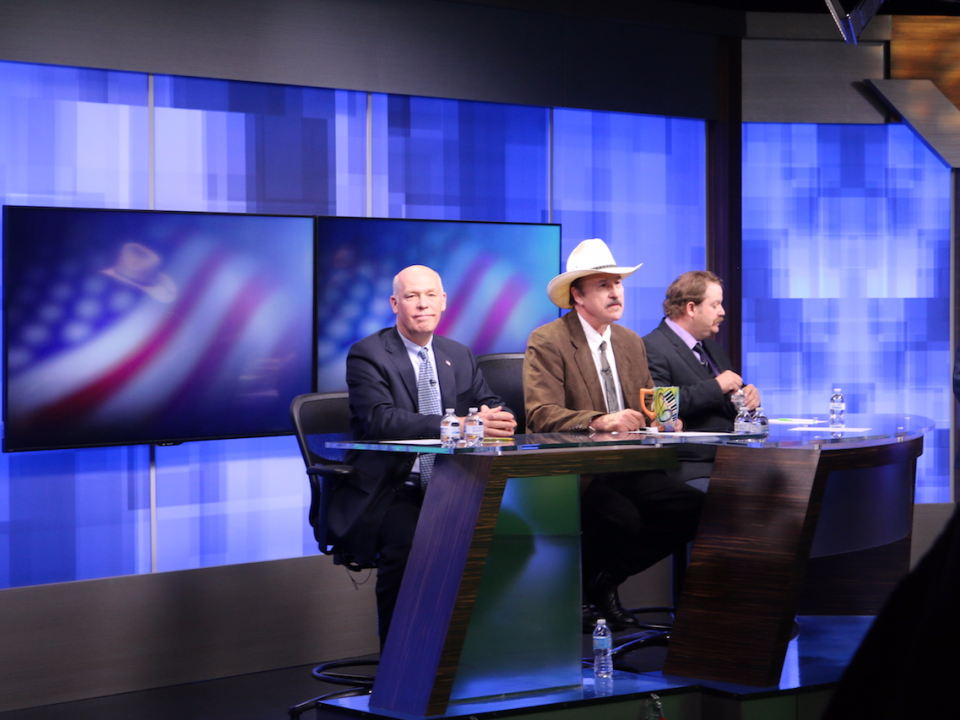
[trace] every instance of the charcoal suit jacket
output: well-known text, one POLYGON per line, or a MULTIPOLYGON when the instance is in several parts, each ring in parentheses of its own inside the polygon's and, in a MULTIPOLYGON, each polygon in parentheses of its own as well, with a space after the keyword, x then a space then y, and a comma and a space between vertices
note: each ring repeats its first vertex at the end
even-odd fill
MULTIPOLYGON (((355 440, 439 438, 441 415, 420 415, 416 374, 396 326, 378 331, 353 345, 347 357, 347 373, 352 429, 355 440)), ((345 548, 359 559, 372 557, 375 553, 376 532, 393 495, 407 479, 417 456, 412 453, 392 453, 377 451, 350 451, 345 461, 354 467, 355 473, 332 493, 328 522, 329 529, 345 548)), ((503 406, 503 402, 487 385, 470 350, 458 342, 435 335, 432 342, 441 394, 441 408, 454 408, 458 416, 466 416, 470 407, 503 406)))
MULTIPOLYGON (((662 320, 657 328, 644 337, 650 371, 656 386, 678 386, 680 390, 679 417, 683 420, 685 430, 732 431, 736 410, 728 394, 722 393, 712 371, 700 363, 697 357, 681 338, 662 320)), ((722 347, 710 338, 701 342, 720 372, 732 369, 731 362, 722 347)))

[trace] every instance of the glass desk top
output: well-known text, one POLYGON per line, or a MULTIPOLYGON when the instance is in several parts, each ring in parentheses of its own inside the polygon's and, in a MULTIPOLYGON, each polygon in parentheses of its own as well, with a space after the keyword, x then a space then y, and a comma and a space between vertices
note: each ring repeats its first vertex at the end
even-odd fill
POLYGON ((327 448, 446 454, 524 452, 610 446, 643 446, 660 447, 685 443, 745 445, 751 447, 819 447, 823 450, 843 447, 872 446, 910 440, 934 429, 934 422, 928 418, 916 415, 877 414, 871 415, 849 414, 843 427, 830 427, 825 415, 817 416, 771 417, 768 435, 700 432, 666 433, 644 432, 604 433, 548 433, 520 435, 503 439, 486 439, 482 447, 449 449, 441 447, 439 439, 416 440, 346 441, 326 442, 327 448))

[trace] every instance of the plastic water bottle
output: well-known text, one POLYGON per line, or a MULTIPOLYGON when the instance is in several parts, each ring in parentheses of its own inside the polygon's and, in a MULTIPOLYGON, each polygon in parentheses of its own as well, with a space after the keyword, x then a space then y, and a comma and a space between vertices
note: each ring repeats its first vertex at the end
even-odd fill
POLYGON ((734 405, 737 409, 738 413, 745 403, 745 397, 742 388, 731 394, 730 400, 734 405))
POLYGON ((484 434, 484 427, 482 418, 479 416, 477 408, 471 407, 469 413, 464 422, 465 427, 464 437, 466 447, 478 447, 482 446, 484 434))
POLYGON ((594 675, 598 678, 607 678, 612 677, 613 672, 612 655, 612 635, 610 629, 607 625, 605 619, 599 617, 593 632, 594 664, 594 675))
POLYGON ((752 420, 753 426, 753 432, 764 435, 765 436, 769 434, 769 420, 763 410, 763 408, 758 406, 754 413, 752 420))
POLYGON ((845 401, 840 388, 838 387, 833 389, 833 393, 830 399, 829 412, 829 425, 832 427, 843 427, 845 423, 845 401))
POLYGON ((447 408, 441 422, 440 432, 441 438, 441 443, 444 448, 452 449, 457 447, 458 442, 460 438, 460 426, 459 419, 452 408, 447 408))
POLYGON ((740 407, 734 423, 734 432, 740 434, 751 433, 753 430, 752 424, 751 411, 747 409, 745 405, 740 407))

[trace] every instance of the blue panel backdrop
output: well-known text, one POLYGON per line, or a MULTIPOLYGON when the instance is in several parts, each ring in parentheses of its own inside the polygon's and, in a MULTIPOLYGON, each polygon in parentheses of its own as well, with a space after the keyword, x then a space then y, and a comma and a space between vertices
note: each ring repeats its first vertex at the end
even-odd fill
MULTIPOLYGON (((148 207, 147 76, 135 74, 1 62, 0 67, 0 204, 121 208, 148 207)), ((148 477, 147 448, 110 448, 95 450, 42 452, 0 457, 0 586, 17 586, 149 571, 148 477)))
POLYGON ((617 262, 625 266, 643 263, 643 267, 626 281, 625 308, 622 323, 643 336, 659 323, 666 286, 681 273, 705 267, 706 198, 705 193, 705 121, 603 112, 558 109, 554 111, 554 222, 562 223, 563 261, 582 239, 601 237, 611 248, 617 262))
POLYGON ((548 110, 543 108, 389 95, 375 95, 373 105, 373 180, 375 189, 386 189, 386 199, 378 193, 374 199, 374 215, 401 218, 527 222, 547 222, 547 190, 548 110))
POLYGON ((168 76, 156 76, 154 85, 156 114, 156 209, 246 212, 314 215, 364 215, 366 206, 366 93, 168 76))
MULTIPOLYGON (((621 263, 645 263, 629 283, 624 323, 642 334, 658 323, 663 292, 674 276, 705 263, 705 132, 704 121, 562 109, 553 110, 553 148, 550 143, 550 109, 208 80, 156 77, 154 125, 155 206, 164 209, 362 216, 376 216, 533 222, 549 220, 551 179, 555 222, 563 223, 563 257, 583 238, 604 237, 621 263)), ((821 412, 832 384, 842 384, 852 411, 897 411, 930 415, 941 425, 922 460, 918 500, 947 500, 949 393, 949 173, 904 127, 750 126, 744 133, 745 376, 760 386, 771 412, 821 412)), ((9 204, 131 208, 149 207, 149 83, 146 75, 0 63, 0 200, 9 204)), ((148 453, 145 446, 0 455, 0 587, 150 571, 148 453)), ((158 449, 158 568, 166 570, 287 557, 316 552, 305 518, 306 488, 294 439, 283 437, 198 443, 158 449)))
POLYGON ((905 125, 853 126, 784 124, 749 124, 744 127, 743 192, 744 325, 743 330, 744 376, 760 388, 765 408, 774 414, 825 415, 832 387, 841 386, 850 413, 913 413, 934 419, 938 428, 927 440, 918 468, 917 502, 949 502, 949 426, 952 403, 949 336, 950 172, 905 125))

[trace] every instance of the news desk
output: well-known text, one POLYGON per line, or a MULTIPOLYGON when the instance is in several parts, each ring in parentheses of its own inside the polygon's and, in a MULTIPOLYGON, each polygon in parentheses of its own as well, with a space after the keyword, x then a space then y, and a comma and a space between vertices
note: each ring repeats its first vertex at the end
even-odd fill
POLYGON ((778 683, 795 616, 806 602, 808 614, 871 614, 908 567, 916 461, 932 422, 919 416, 849 416, 846 431, 832 431, 822 422, 808 426, 773 424, 768 437, 711 435, 691 437, 627 434, 548 434, 517 436, 512 442, 452 450, 408 443, 329 443, 331 447, 396 452, 438 453, 369 707, 414 716, 441 715, 452 702, 577 686, 582 682, 579 547, 579 476, 597 473, 675 468, 679 446, 687 442, 716 444, 717 457, 677 611, 663 673, 764 687, 778 683), (820 575, 804 589, 808 566, 820 575))

